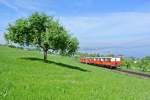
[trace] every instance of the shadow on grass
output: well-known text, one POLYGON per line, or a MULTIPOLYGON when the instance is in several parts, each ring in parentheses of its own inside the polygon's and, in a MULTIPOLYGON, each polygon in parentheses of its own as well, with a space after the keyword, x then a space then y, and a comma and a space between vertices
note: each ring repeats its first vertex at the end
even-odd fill
POLYGON ((91 72, 87 70, 76 66, 66 64, 62 63, 60 63, 53 61, 49 61, 51 60, 44 61, 43 59, 34 57, 22 57, 21 59, 25 60, 38 61, 49 64, 53 64, 58 65, 62 67, 68 68, 81 71, 86 72, 91 72))

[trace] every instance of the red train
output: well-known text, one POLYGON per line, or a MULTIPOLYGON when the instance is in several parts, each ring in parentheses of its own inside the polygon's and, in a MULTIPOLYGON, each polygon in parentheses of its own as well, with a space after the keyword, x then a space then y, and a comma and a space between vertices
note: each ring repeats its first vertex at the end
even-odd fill
POLYGON ((92 64, 101 66, 109 68, 115 68, 120 66, 121 64, 121 59, 118 57, 81 57, 80 60, 81 63, 92 64))

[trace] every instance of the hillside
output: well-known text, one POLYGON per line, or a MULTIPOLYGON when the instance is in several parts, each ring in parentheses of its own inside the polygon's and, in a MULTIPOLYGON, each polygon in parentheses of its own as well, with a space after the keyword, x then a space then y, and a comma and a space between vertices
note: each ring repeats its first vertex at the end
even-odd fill
POLYGON ((4 46, 0 46, 0 100, 150 100, 150 79, 146 79, 117 73, 115 73, 110 70, 90 65, 82 64, 73 58, 66 57, 53 55, 49 55, 47 63, 43 62, 43 56, 40 52, 32 51, 27 51, 19 49, 13 48, 9 48, 4 46))

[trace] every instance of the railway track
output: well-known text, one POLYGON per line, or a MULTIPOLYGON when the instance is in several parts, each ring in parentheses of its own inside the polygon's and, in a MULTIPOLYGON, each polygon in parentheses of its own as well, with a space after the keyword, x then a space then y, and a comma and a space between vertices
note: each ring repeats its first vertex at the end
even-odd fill
POLYGON ((118 68, 117 69, 113 69, 113 71, 127 74, 132 75, 140 76, 146 78, 150 78, 150 74, 142 73, 143 72, 138 72, 127 70, 122 69, 118 68))
MULTIPOLYGON (((139 76, 145 78, 150 78, 150 74, 139 72, 128 70, 123 69, 119 68, 113 68, 115 69, 106 68, 108 69, 109 69, 115 72, 122 73, 126 74, 131 75, 139 76)), ((99 66, 100 67, 105 68, 107 67, 103 66, 99 66)), ((97 66, 99 65, 94 65, 96 66, 99 67, 97 66)), ((91 65, 93 65, 92 63, 91 65)))

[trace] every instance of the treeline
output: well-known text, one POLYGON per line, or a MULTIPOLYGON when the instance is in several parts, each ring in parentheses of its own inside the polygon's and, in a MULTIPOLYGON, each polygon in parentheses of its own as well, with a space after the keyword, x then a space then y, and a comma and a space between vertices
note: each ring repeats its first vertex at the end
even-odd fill
POLYGON ((122 67, 129 69, 138 70, 146 72, 150 72, 150 56, 145 56, 147 57, 139 58, 130 57, 128 58, 122 58, 122 67))

